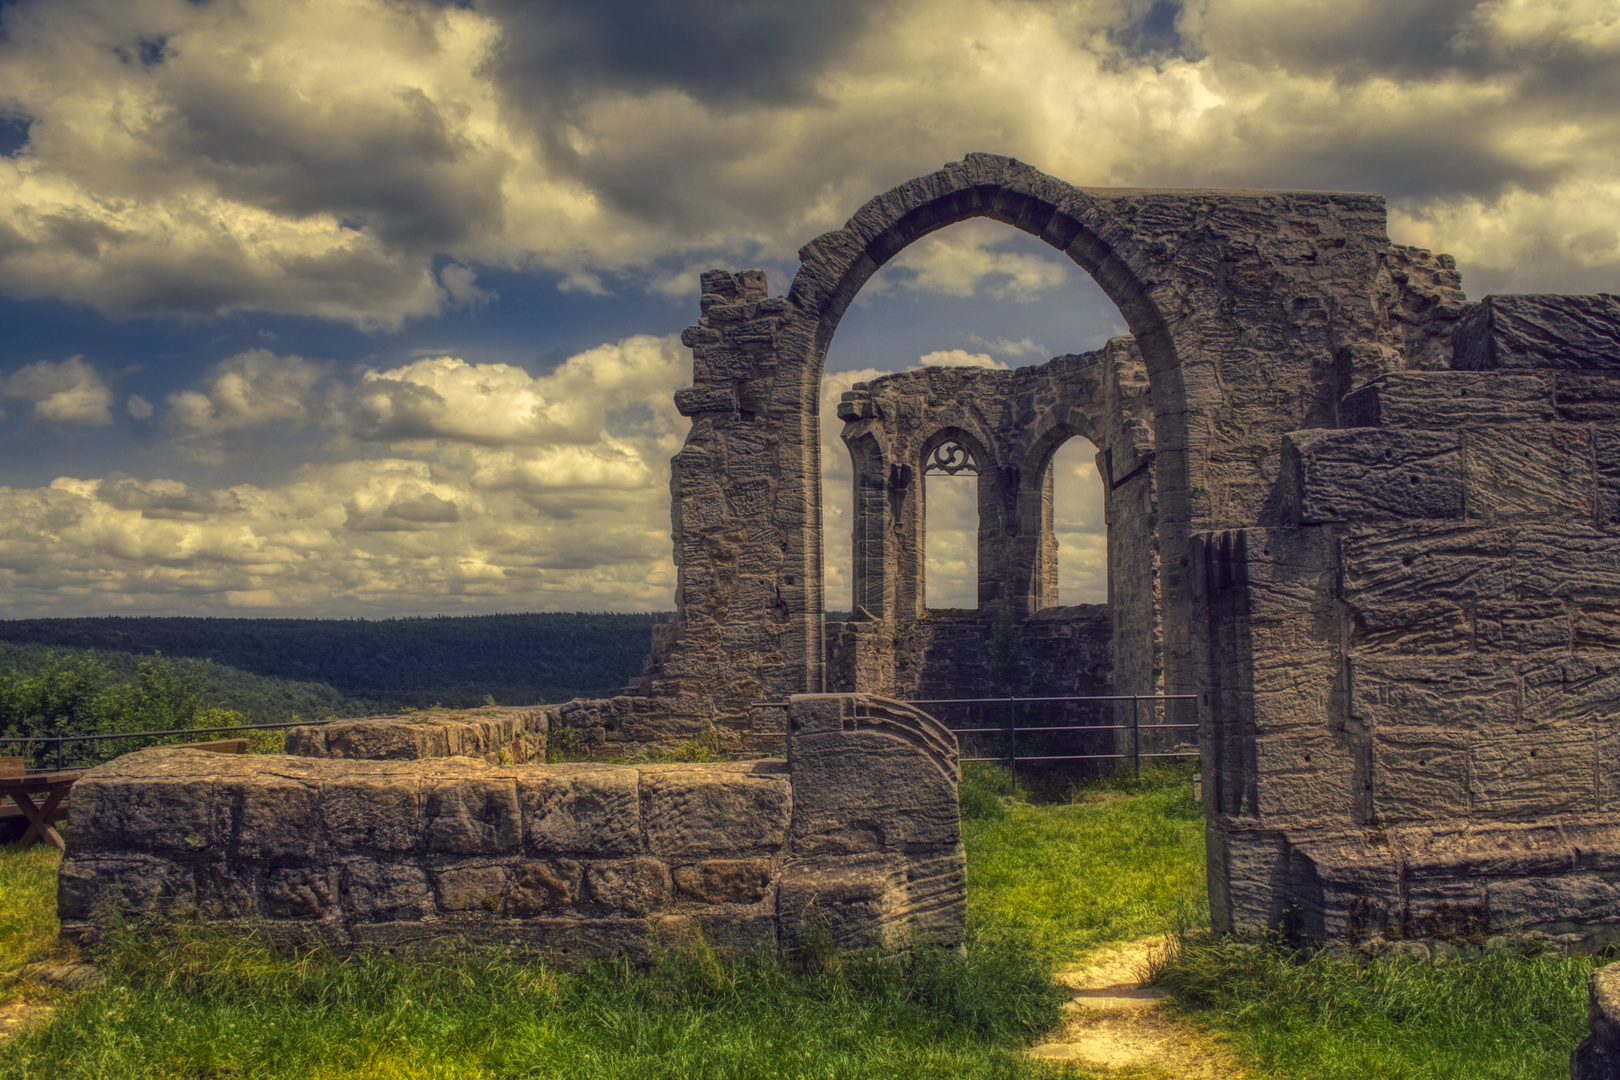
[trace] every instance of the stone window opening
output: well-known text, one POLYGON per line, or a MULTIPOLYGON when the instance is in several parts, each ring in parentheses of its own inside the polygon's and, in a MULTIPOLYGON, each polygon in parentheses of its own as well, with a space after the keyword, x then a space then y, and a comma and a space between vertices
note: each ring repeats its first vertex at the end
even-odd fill
POLYGON ((977 611, 982 597, 979 549, 982 537, 980 502, 982 494, 980 457, 962 439, 950 434, 925 451, 919 466, 922 477, 923 526, 920 540, 922 569, 919 586, 925 610, 941 612, 977 611))
POLYGON ((1058 445, 1046 461, 1041 484, 1041 558, 1047 563, 1045 574, 1052 581, 1043 603, 1036 604, 1037 609, 1109 603, 1111 573, 1106 506, 1106 487, 1098 463, 1099 449, 1086 437, 1075 434, 1058 445))

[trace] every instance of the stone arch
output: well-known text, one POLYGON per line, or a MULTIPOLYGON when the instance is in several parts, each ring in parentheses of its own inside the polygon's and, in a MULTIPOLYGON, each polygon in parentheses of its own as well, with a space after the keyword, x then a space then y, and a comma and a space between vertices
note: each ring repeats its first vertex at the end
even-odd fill
MULTIPOLYGON (((1079 189, 1007 158, 976 154, 871 200, 846 225, 807 244, 789 294, 769 296, 763 271, 705 273, 702 321, 682 335, 694 355, 693 386, 675 396, 693 428, 671 467, 678 617, 658 633, 641 691, 669 703, 670 714, 750 727, 754 702, 822 688, 825 676, 817 393, 827 348, 849 303, 875 271, 916 238, 974 216, 1003 221, 1070 255, 1116 303, 1133 335, 1151 416, 1131 416, 1105 478, 1112 501, 1132 492, 1147 509, 1161 569, 1140 599, 1162 613, 1163 689, 1196 697, 1208 838, 1211 911, 1217 929, 1260 929, 1297 901, 1312 932, 1350 936, 1360 915, 1421 937, 1427 909, 1406 890, 1406 867, 1385 867, 1389 847, 1362 844, 1368 826, 1390 814, 1417 830, 1472 821, 1470 809, 1427 808, 1403 789, 1410 727, 1454 725, 1487 741, 1505 736, 1429 686, 1486 677, 1421 655, 1390 657, 1347 612, 1402 624, 1412 585, 1384 588, 1382 543, 1425 552, 1452 528, 1475 529, 1473 507, 1493 505, 1446 426, 1497 422, 1429 408, 1460 381, 1487 394, 1499 368, 1584 368, 1613 377, 1613 354, 1593 352, 1591 335, 1528 350, 1512 327, 1546 309, 1582 328, 1604 298, 1518 298, 1467 306, 1451 259, 1389 243, 1383 200, 1375 195, 1286 191, 1171 191, 1079 189), (1394 505, 1380 485, 1396 453, 1433 460, 1435 494, 1394 505)), ((1578 540, 1535 541, 1551 583, 1582 577, 1587 543, 1620 546, 1620 533, 1590 538, 1592 512, 1549 497, 1534 528, 1566 529, 1578 540)), ((1473 762, 1525 801, 1492 806, 1503 832, 1566 810, 1508 773, 1500 758, 1473 762)), ((1467 640, 1500 666, 1530 662, 1479 635, 1467 640)), ((1566 690, 1551 715, 1579 728, 1584 699, 1566 690)), ((877 403, 850 394, 839 417, 875 423, 877 403)), ((1561 465, 1597 484, 1586 449, 1561 465)), ((1610 829, 1613 809, 1588 804, 1580 812, 1610 829)))
MULTIPOLYGON (((979 216, 1003 222, 1062 251, 1091 276, 1120 310, 1148 363, 1156 406, 1171 449, 1159 458, 1167 477, 1186 473, 1185 387, 1180 355, 1197 355, 1197 332, 1162 272, 1164 252, 1144 246, 1114 192, 1091 192, 1059 181, 1013 159, 974 153, 930 175, 906 183, 866 203, 843 228, 814 239, 800 251, 801 267, 786 298, 794 310, 795 334, 784 337, 778 356, 785 378, 779 404, 815 402, 826 353, 843 314, 865 283, 902 249, 934 231, 979 216)), ((820 504, 818 419, 813 409, 801 418, 808 425, 800 436, 812 456, 807 481, 789 496, 804 499, 790 512, 814 517, 820 504)), ((820 580, 820 537, 786 554, 807 580, 820 580)), ((1164 507, 1163 523, 1177 538, 1176 549, 1185 548, 1189 510, 1183 499, 1164 507)), ((806 637, 820 637, 820 605, 806 613, 806 637)), ((1186 490, 1185 482, 1166 485, 1177 494, 1186 490)))

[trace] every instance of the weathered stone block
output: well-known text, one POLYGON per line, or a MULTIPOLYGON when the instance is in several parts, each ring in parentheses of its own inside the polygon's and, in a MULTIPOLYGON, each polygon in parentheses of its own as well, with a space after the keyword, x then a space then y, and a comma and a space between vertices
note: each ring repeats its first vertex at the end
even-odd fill
POLYGON ((642 808, 650 850, 656 854, 670 856, 718 855, 775 852, 786 840, 793 805, 787 774, 773 765, 733 769, 650 766, 641 768, 642 808))
POLYGON ((1509 820, 1535 820, 1558 814, 1589 813, 1596 810, 1596 760, 1591 728, 1585 723, 1553 725, 1544 724, 1529 730, 1496 729, 1474 733, 1470 746, 1470 792, 1472 814, 1509 820))
POLYGON ((1460 318, 1453 335, 1453 367, 1460 370, 1545 369, 1620 371, 1620 298, 1606 294, 1586 295, 1489 295, 1460 318))
POLYGON ((263 890, 263 915, 273 919, 320 919, 326 916, 335 903, 335 895, 330 876, 323 867, 273 867, 266 872, 263 890))
POLYGON ((885 947, 899 944, 904 933, 904 916, 909 906, 906 885, 906 860, 899 856, 869 855, 855 858, 830 857, 792 862, 782 872, 778 901, 783 941, 796 944, 819 922, 843 948, 885 947))
POLYGON ((326 782, 322 792, 322 804, 327 828, 333 847, 341 851, 370 851, 400 853, 419 850, 423 833, 419 790, 421 783, 416 776, 384 775, 336 776, 326 782))
MULTIPOLYGON (((1352 629, 1349 645, 1365 654, 1449 655, 1470 651, 1474 648, 1474 634, 1466 610, 1454 601, 1431 601, 1390 607, 1358 607, 1352 611, 1352 629)), ((1498 635, 1506 638, 1507 634, 1499 627, 1498 635)))
POLYGON ((582 865, 568 858, 543 861, 526 861, 515 866, 511 873, 511 886, 507 899, 507 914, 516 918, 528 918, 570 907, 581 898, 582 865))
POLYGON ((1443 526, 1418 524, 1395 526, 1352 526, 1343 538, 1343 598, 1352 609, 1381 608, 1426 601, 1451 601, 1465 604, 1508 598, 1515 533, 1511 529, 1481 526, 1443 526))
POLYGON ((99 923, 112 908, 143 917, 183 914, 196 909, 196 883, 194 866, 180 860, 136 854, 78 856, 65 861, 59 874, 58 911, 66 932, 74 937, 93 936, 93 927, 76 925, 70 932, 68 924, 99 923))
POLYGON ((1563 425, 1542 425, 1534 427, 1501 427, 1469 429, 1465 436, 1467 516, 1492 520, 1527 517, 1590 520, 1593 513, 1594 486, 1589 435, 1586 429, 1563 425))
POLYGON ((1515 602, 1488 601, 1479 603, 1474 609, 1475 639, 1480 649, 1519 653, 1543 650, 1568 650, 1572 641, 1571 619, 1565 604, 1559 601, 1537 601, 1515 602))
POLYGON ((645 915, 667 907, 672 894, 671 872, 664 863, 652 858, 627 859, 593 863, 587 868, 586 877, 591 899, 603 908, 632 915, 645 915))
POLYGON ((234 858, 303 861, 312 858, 324 831, 317 785, 306 782, 274 777, 262 777, 250 782, 227 782, 219 785, 216 794, 223 817, 219 835, 231 837, 231 854, 234 858))
POLYGON ((431 876, 439 910, 447 912, 480 911, 493 913, 500 911, 505 898, 509 876, 507 866, 456 866, 432 870, 431 876))
POLYGON ((1459 730, 1473 730, 1501 724, 1511 724, 1519 718, 1521 703, 1520 681, 1513 659, 1488 656, 1425 659, 1354 656, 1348 661, 1351 688, 1350 713, 1358 722, 1375 731, 1438 726, 1459 730))
POLYGON ((683 897, 703 903, 755 904, 767 894, 771 880, 771 864, 767 859, 732 859, 728 860, 712 860, 676 867, 673 871, 674 882, 683 897))
MULTIPOLYGON (((76 846, 113 851, 146 850, 191 854, 218 846, 211 779, 88 776, 75 784, 70 804, 69 824, 76 846)), ((201 753, 172 750, 168 753, 201 753)))
POLYGON ((1445 519, 1463 516, 1462 439, 1453 433, 1363 428, 1340 430, 1308 430, 1289 433, 1284 440, 1284 495, 1291 521, 1307 524, 1386 517, 1402 519, 1445 519))
POLYGON ((1456 371, 1409 371, 1387 374, 1345 397, 1341 406, 1341 425, 1346 428, 1387 427, 1438 430, 1489 425, 1549 422, 1554 419, 1553 386, 1547 377, 1523 374, 1484 374, 1456 371))
POLYGON ((1587 1036, 1570 1054, 1570 1080, 1609 1080, 1620 1075, 1620 965, 1608 965, 1597 969, 1588 976, 1588 991, 1587 1036))
POLYGON ((789 763, 794 779, 793 849, 801 855, 913 850, 954 846, 961 838, 956 798, 957 770, 955 739, 932 718, 897 702, 826 695, 805 695, 793 699, 790 711, 789 763))
POLYGON ((1601 531, 1587 525, 1550 523, 1546 524, 1528 524, 1515 531, 1512 548, 1512 584, 1525 596, 1558 596, 1581 602, 1594 600, 1610 602, 1620 600, 1620 535, 1601 531))
POLYGON ((1521 878, 1490 882, 1487 887, 1488 901, 1493 927, 1530 929, 1542 924, 1566 922, 1584 924, 1620 921, 1620 883, 1599 874, 1566 872, 1553 877, 1521 878))
POLYGON ((1429 820, 1436 817, 1466 817, 1471 811, 1469 780, 1469 752, 1472 733, 1467 730, 1410 724, 1376 731, 1373 736, 1373 809, 1376 821, 1392 823, 1429 820))
POLYGON ((426 799, 426 846, 428 851, 460 854, 494 854, 515 851, 520 843, 522 832, 515 780, 510 779, 457 778, 438 782, 429 786, 426 799))
POLYGON ((340 893, 345 911, 350 919, 369 922, 391 922, 419 920, 430 908, 432 900, 425 871, 418 866, 361 859, 349 863, 343 868, 340 884, 340 893))
POLYGON ((577 765, 523 777, 519 785, 528 846, 531 851, 604 856, 634 855, 645 851, 638 794, 639 776, 634 767, 577 765))

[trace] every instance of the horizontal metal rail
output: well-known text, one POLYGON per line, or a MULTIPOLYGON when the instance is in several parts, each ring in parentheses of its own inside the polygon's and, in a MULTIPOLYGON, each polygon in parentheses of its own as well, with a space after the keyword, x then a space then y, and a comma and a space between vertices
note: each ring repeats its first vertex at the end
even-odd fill
POLYGON ((0 745, 13 744, 53 746, 56 754, 58 771, 62 768, 62 748, 68 743, 157 738, 179 735, 200 735, 324 725, 337 722, 343 718, 328 718, 316 721, 296 721, 283 723, 238 725, 228 727, 194 728, 71 736, 0 737, 0 745))
MULTIPOLYGON (((941 699, 907 699, 900 703, 913 706, 952 705, 1006 705, 1009 711, 1009 723, 1000 727, 947 728, 954 734, 1007 734, 1009 754, 992 757, 967 757, 958 759, 964 762, 985 761, 1008 761, 1015 774, 1018 761, 1132 760, 1134 769, 1139 773, 1141 758, 1199 757, 1198 751, 1142 753, 1140 746, 1141 731, 1195 730, 1202 726, 1196 723, 1167 724, 1161 723, 1142 724, 1139 720, 1139 703, 1197 701, 1199 694, 1164 694, 1142 695, 1117 694, 1113 695, 1073 695, 1022 697, 988 697, 941 699), (1132 731, 1132 752, 1128 754, 1018 755, 1015 736, 1021 732, 1049 732, 1053 731, 1099 732, 1104 731, 1132 731), (1080 724, 1019 727, 1016 722, 1016 706, 1028 704, 1069 702, 1131 702, 1132 724, 1092 725, 1080 724)), ((749 703, 752 708, 787 708, 789 701, 760 701, 749 703)))
MULTIPOLYGON (((1017 727, 1018 732, 1049 731, 1094 731, 1117 730, 1137 730, 1135 725, 1093 725, 1077 724, 1072 725, 1017 727)), ((1149 724, 1140 726, 1142 730, 1197 729, 1200 724, 1149 724)), ((954 734, 1005 732, 1008 728, 1004 726, 989 728, 949 728, 954 734)))

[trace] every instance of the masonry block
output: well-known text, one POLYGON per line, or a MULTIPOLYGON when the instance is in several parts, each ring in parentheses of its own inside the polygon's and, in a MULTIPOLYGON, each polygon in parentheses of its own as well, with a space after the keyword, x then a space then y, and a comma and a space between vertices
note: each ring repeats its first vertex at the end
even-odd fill
POLYGON ((1487 296, 1460 319, 1453 334, 1454 352, 1453 367, 1460 370, 1551 369, 1620 372, 1620 298, 1605 293, 1588 296, 1527 294, 1487 296))

